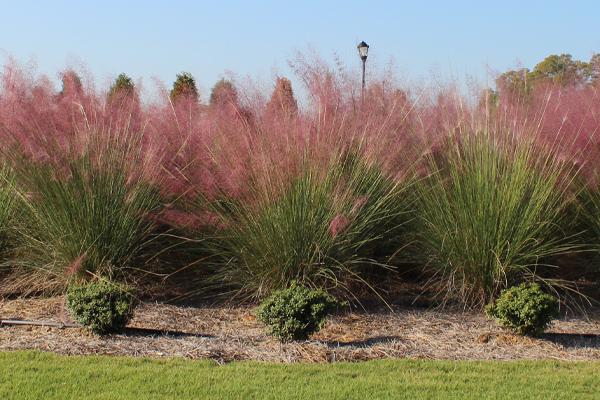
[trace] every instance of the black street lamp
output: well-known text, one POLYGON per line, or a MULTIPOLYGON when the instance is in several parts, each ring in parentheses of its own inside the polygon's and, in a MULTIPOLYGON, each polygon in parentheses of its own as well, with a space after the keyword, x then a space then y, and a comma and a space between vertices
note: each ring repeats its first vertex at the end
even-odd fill
POLYGON ((366 42, 362 41, 358 44, 357 48, 362 62, 362 87, 361 96, 364 97, 365 85, 365 66, 368 55, 369 46, 366 42))

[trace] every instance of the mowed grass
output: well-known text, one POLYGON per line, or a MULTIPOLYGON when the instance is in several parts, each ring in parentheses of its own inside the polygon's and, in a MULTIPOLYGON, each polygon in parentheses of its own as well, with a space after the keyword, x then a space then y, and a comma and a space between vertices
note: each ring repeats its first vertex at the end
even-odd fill
POLYGON ((312 364, 278 364, 254 362, 237 362, 221 366, 211 361, 193 361, 177 359, 160 360, 98 356, 65 356, 36 352, 0 352, 0 399, 157 399, 430 399, 597 399, 600 392, 600 362, 514 361, 482 361, 388 360, 354 363, 312 364))

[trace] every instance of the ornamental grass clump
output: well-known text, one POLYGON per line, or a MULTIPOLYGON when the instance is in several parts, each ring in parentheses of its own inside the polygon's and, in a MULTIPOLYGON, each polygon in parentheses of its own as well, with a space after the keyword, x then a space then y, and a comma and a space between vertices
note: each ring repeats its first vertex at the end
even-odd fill
MULTIPOLYGON (((142 270, 149 243, 154 239, 154 224, 152 216, 160 205, 155 174, 161 161, 153 155, 152 145, 142 128, 142 109, 127 102, 107 102, 106 95, 97 93, 87 76, 67 70, 62 75, 62 90, 57 91, 49 78, 35 75, 33 71, 9 62, 0 74, 0 157, 12 173, 13 191, 18 203, 18 213, 14 214, 15 249, 10 264, 14 292, 63 291, 71 278, 120 273, 134 266, 142 270)), ((130 85, 125 97, 138 97, 135 88, 130 85)))
POLYGON ((494 318, 503 326, 509 328, 519 334, 537 336, 541 335, 551 322, 559 313, 559 302, 557 298, 542 291, 538 284, 523 284, 512 287, 503 291, 497 300, 487 306, 485 310, 490 317, 494 318))
POLYGON ((324 326, 327 316, 341 304, 336 299, 322 290, 312 289, 303 286, 294 281, 289 288, 277 291, 261 304, 257 312, 257 318, 268 327, 268 332, 283 342, 308 339, 312 334, 317 332, 324 326))
POLYGON ((509 283, 536 275, 538 267, 546 264, 551 256, 576 251, 577 246, 570 232, 571 217, 568 211, 574 197, 572 182, 578 171, 568 160, 560 159, 552 149, 536 141, 535 135, 507 126, 461 127, 458 133, 450 136, 447 145, 428 158, 432 174, 418 183, 417 190, 419 199, 416 231, 424 262, 432 273, 446 299, 456 299, 468 306, 481 307, 492 299, 509 283))
POLYGON ((75 320, 92 331, 97 334, 117 333, 123 330, 132 316, 133 310, 133 297, 130 289, 121 285, 102 279, 98 280, 79 284, 72 283, 67 290, 67 306, 75 320))
POLYGON ((14 225, 16 221, 18 212, 17 201, 14 185, 14 174, 8 166, 4 165, 0 165, 0 262, 4 262, 15 245, 14 230, 14 225))
POLYGON ((600 274, 600 186, 596 176, 588 181, 581 180, 577 183, 580 184, 582 189, 579 194, 578 201, 578 220, 580 224, 580 228, 583 232, 582 237, 582 241, 588 243, 591 251, 586 254, 586 269, 593 273, 600 274))
POLYGON ((146 161, 140 152, 139 141, 136 136, 123 133, 124 137, 118 137, 116 133, 104 130, 85 132, 86 141, 79 149, 64 151, 57 147, 47 153, 49 158, 36 159, 14 150, 10 159, 15 173, 16 191, 19 197, 22 214, 16 229, 19 236, 19 242, 14 261, 15 267, 38 276, 37 280, 44 290, 62 291, 71 278, 93 275, 122 276, 130 267, 143 268, 143 261, 150 256, 148 249, 155 238, 155 224, 150 216, 160 207, 160 198, 153 184, 145 178, 146 161))
POLYGON ((169 173, 166 192, 175 194, 168 214, 185 226, 189 242, 198 256, 193 263, 208 279, 198 282, 196 294, 210 288, 241 301, 263 299, 275 290, 287 287, 292 280, 352 297, 367 287, 378 291, 378 274, 395 266, 406 245, 403 235, 405 223, 413 217, 412 168, 424 142, 424 125, 413 113, 415 107, 408 92, 399 88, 391 78, 384 77, 365 92, 365 101, 361 103, 355 82, 342 72, 311 60, 301 60, 293 66, 308 92, 306 107, 299 107, 288 80, 279 78, 270 97, 247 90, 237 82, 222 82, 217 85, 210 104, 186 108, 184 103, 173 102, 173 119, 163 109, 155 114, 151 125, 160 126, 156 136, 165 141, 165 168, 169 173))
POLYGON ((343 292, 352 298, 352 285, 367 285, 363 272, 389 268, 392 258, 396 257, 402 241, 402 227, 410 217, 411 201, 406 189, 411 185, 406 181, 393 182, 376 164, 366 162, 353 153, 329 164, 326 168, 319 168, 305 160, 297 173, 291 176, 270 177, 270 184, 253 186, 250 197, 240 201, 229 198, 221 198, 208 203, 222 228, 214 231, 214 236, 206 241, 213 256, 210 261, 215 269, 213 278, 232 289, 243 299, 261 299, 276 290, 286 288, 294 280, 311 287, 322 287, 343 292))

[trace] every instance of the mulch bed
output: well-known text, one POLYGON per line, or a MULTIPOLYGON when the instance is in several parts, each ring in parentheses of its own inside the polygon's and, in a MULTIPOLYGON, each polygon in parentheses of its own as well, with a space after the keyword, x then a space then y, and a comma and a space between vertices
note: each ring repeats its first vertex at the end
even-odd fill
MULTIPOLYGON (((309 341, 283 344, 266 335, 263 326, 255 320, 253 309, 248 307, 207 306, 198 308, 149 303, 145 303, 138 307, 126 333, 99 337, 79 328, 59 328, 24 326, 0 326, 0 350, 34 349, 72 355, 91 354, 160 357, 208 358, 221 362, 240 360, 255 360, 281 362, 317 362, 350 361, 393 358, 458 359, 480 360, 489 359, 542 359, 583 360, 600 359, 600 313, 591 314, 586 317, 566 318, 556 321, 542 338, 530 338, 514 335, 498 327, 483 315, 477 313, 397 307, 392 311, 386 308, 346 314, 332 317, 324 329, 309 341)), ((32 298, 0 301, 0 318, 65 322, 64 298, 56 297, 48 299, 32 298)))

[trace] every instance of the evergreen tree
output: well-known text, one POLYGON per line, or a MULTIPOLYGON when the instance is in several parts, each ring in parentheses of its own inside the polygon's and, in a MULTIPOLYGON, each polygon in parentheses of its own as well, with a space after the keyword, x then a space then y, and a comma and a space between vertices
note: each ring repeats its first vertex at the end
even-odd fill
POLYGON ((199 99, 199 94, 194 77, 190 73, 186 72, 181 72, 183 73, 177 74, 176 79, 171 90, 170 95, 172 101, 176 101, 180 99, 185 99, 192 100, 197 102, 199 99))

